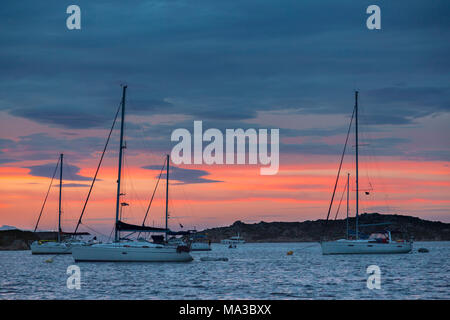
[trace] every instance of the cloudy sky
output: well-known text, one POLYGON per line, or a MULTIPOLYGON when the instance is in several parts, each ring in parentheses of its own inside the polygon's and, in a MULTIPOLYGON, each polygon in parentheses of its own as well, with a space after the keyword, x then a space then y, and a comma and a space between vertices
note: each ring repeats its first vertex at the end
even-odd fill
MULTIPOLYGON (((226 1, 197 0, 113 1, 18 1, 5 0, 0 13, 0 166, 1 178, 0 223, 28 228, 34 225, 59 154, 65 153, 64 228, 70 230, 77 219, 121 97, 120 83, 128 83, 126 138, 125 190, 128 206, 124 215, 130 224, 141 221, 165 156, 173 146, 169 136, 175 128, 193 129, 193 120, 203 120, 203 128, 280 128, 280 172, 274 176, 259 176, 259 166, 231 166, 186 165, 173 170, 170 207, 171 223, 200 228, 228 224, 239 219, 247 222, 272 221, 300 221, 325 217, 353 104, 354 90, 359 90, 361 111, 361 187, 371 192, 362 198, 362 210, 413 215, 428 219, 450 222, 450 144, 449 140, 450 102, 450 3, 446 1, 282 1, 252 0, 226 1), (81 30, 67 30, 66 9, 72 3, 81 7, 81 30), (381 30, 368 30, 366 8, 373 3, 381 7, 381 30)), ((115 130, 84 223, 108 231, 113 223, 118 135, 115 130)), ((162 182, 148 220, 159 226, 163 222, 164 187, 162 182)), ((54 229, 56 220, 57 191, 53 188, 41 227, 54 229)), ((351 157, 345 160, 344 171, 353 174, 353 161, 351 157)))

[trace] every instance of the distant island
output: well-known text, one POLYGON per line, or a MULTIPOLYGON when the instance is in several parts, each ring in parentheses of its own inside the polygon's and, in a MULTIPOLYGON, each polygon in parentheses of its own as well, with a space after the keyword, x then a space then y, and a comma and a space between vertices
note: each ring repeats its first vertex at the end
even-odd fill
MULTIPOLYGON (((337 239, 345 237, 346 229, 346 219, 324 221, 326 220, 321 220, 298 222, 262 222, 250 224, 237 221, 226 227, 219 227, 203 230, 198 233, 204 235, 213 242, 217 242, 239 234, 248 242, 317 242, 324 236, 328 239, 337 239)), ((411 216, 373 213, 360 214, 359 224, 375 224, 389 222, 390 226, 380 226, 362 227, 360 231, 368 233, 386 229, 402 233, 407 239, 411 238, 415 241, 450 241, 450 223, 446 223, 426 220, 411 216)), ((7 226, 6 230, 0 230, 0 250, 29 250, 32 242, 36 240, 56 240, 57 232, 39 232, 23 231, 7 226)), ((355 218, 349 218, 349 227, 353 230, 355 223, 355 218)))
MULTIPOLYGON (((40 240, 57 240, 57 232, 51 231, 43 231, 37 232, 27 231, 23 231, 11 226, 4 226, 0 228, 0 250, 30 250, 30 245, 33 241, 40 240)), ((70 235, 63 233, 63 238, 71 236, 70 235)), ((81 235, 88 235, 88 233, 78 233, 81 235)))
POLYGON ((30 244, 34 241, 39 239, 38 235, 30 231, 24 231, 8 226, 10 228, 6 228, 0 231, 0 250, 30 250, 30 244))
MULTIPOLYGON (((337 239, 345 237, 346 229, 346 219, 329 220, 327 224, 325 220, 321 220, 298 222, 266 222, 262 221, 258 223, 249 224, 238 221, 227 227, 220 227, 203 230, 200 233, 207 236, 213 242, 220 242, 220 240, 229 238, 239 233, 247 242, 318 242, 323 236, 327 239, 337 239)), ((370 233, 385 229, 402 233, 404 237, 411 238, 415 241, 450 241, 450 224, 448 223, 430 221, 411 216, 373 213, 365 213, 360 215, 359 224, 375 224, 388 222, 392 224, 388 226, 374 226, 361 228, 360 232, 370 233)), ((354 229, 355 222, 355 218, 349 218, 349 223, 350 229, 354 229)))

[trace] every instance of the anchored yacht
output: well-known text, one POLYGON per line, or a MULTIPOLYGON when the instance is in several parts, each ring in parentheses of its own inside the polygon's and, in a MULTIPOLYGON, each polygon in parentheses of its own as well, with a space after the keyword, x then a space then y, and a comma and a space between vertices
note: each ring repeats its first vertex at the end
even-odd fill
POLYGON ((62 240, 61 217, 61 211, 62 186, 63 164, 63 154, 60 155, 51 180, 50 186, 41 209, 34 231, 36 232, 47 198, 51 188, 52 183, 56 173, 59 165, 60 170, 59 189, 59 200, 58 223, 57 241, 49 240, 41 240, 35 241, 30 245, 31 253, 34 254, 70 254, 71 252, 72 244, 68 242, 62 240))
MULTIPOLYGON (((346 238, 335 241, 321 241, 322 252, 324 255, 337 254, 386 254, 407 253, 411 252, 413 245, 413 241, 403 240, 396 241, 392 239, 391 231, 385 230, 373 234, 363 240, 359 231, 360 227, 374 226, 374 224, 370 225, 359 225, 358 221, 359 215, 359 191, 360 193, 358 175, 359 171, 358 152, 358 92, 355 92, 355 105, 350 123, 344 148, 332 197, 330 204, 326 221, 328 222, 338 181, 347 144, 352 124, 353 118, 355 118, 355 154, 356 176, 356 213, 354 239, 349 239, 348 215, 349 209, 349 188, 350 182, 348 174, 346 187, 347 193, 347 234, 346 238)), ((376 225, 385 225, 385 223, 380 223, 376 225)))
MULTIPOLYGON (((75 261, 122 262, 187 262, 193 260, 192 256, 189 253, 189 247, 181 245, 169 245, 164 243, 160 244, 154 243, 148 241, 132 240, 125 240, 120 237, 121 232, 125 231, 131 233, 140 232, 162 232, 167 234, 170 231, 167 227, 167 199, 168 193, 166 193, 166 228, 160 228, 148 227, 144 225, 134 225, 126 223, 120 220, 121 214, 121 207, 128 204, 121 202, 121 177, 123 150, 125 149, 124 138, 125 106, 125 99, 127 86, 123 86, 122 99, 113 124, 112 131, 120 110, 121 110, 121 125, 119 151, 118 166, 117 192, 116 197, 116 210, 114 234, 114 242, 73 247, 72 251, 72 255, 75 261)), ((169 180, 169 158, 167 155, 167 183, 169 180)), ((82 221, 80 215, 79 223, 82 221)), ((109 141, 109 136, 107 142, 109 141)))

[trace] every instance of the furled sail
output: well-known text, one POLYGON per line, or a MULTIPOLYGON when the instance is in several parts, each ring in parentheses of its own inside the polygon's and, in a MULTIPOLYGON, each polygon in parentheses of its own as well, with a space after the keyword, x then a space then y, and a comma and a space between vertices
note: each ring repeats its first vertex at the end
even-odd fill
POLYGON ((139 225, 135 225, 122 222, 123 221, 118 220, 116 223, 116 229, 119 231, 127 231, 146 232, 162 232, 167 233, 165 232, 170 232, 170 230, 163 228, 158 228, 146 226, 139 225))

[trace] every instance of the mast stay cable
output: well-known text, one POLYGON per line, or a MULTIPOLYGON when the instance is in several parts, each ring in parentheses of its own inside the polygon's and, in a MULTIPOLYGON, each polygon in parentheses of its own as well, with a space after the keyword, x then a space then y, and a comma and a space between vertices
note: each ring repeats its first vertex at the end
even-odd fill
POLYGON ((148 214, 150 208, 153 200, 159 183, 162 175, 162 173, 166 165, 166 160, 165 160, 163 165, 160 171, 160 173, 156 184, 151 198, 146 211, 142 224, 142 226, 145 226, 145 224, 148 214))
POLYGON ((83 215, 84 215, 87 204, 90 198, 91 193, 98 174, 101 165, 112 133, 120 111, 122 106, 122 102, 121 101, 118 108, 113 122, 107 138, 102 154, 93 179, 86 199, 76 227, 74 232, 74 236, 76 236, 76 234, 80 224, 81 224, 83 215))
POLYGON ((339 180, 341 170, 345 153, 349 138, 353 120, 355 113, 356 109, 356 105, 353 110, 353 111, 347 134, 346 139, 341 157, 340 162, 340 163, 336 179, 332 195, 328 211, 327 216, 325 223, 324 230, 326 230, 327 225, 331 211, 337 187, 339 180))
POLYGON ((41 208, 38 219, 37 221, 33 232, 36 232, 37 228, 39 223, 45 206, 49 193, 51 189, 52 184, 58 168, 60 161, 60 157, 58 157, 58 160, 52 176, 48 190, 41 208))
POLYGON ((343 200, 344 194, 345 196, 345 191, 347 191, 348 186, 348 182, 346 182, 346 184, 342 193, 340 200, 335 216, 334 220, 336 220, 343 200))

